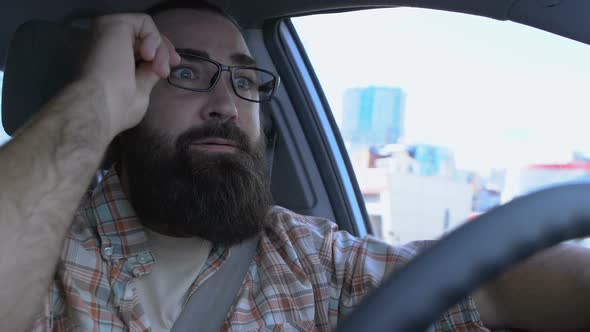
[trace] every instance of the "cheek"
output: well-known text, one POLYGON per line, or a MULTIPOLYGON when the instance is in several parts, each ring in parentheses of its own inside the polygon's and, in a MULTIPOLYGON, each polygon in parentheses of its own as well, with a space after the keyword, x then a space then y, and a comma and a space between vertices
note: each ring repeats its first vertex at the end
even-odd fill
MULTIPOLYGON (((179 132, 190 126, 194 119, 190 111, 191 107, 189 102, 186 97, 171 89, 165 81, 162 81, 154 87, 150 96, 150 102, 144 120, 151 127, 156 128, 169 133, 179 132)), ((191 105, 194 109, 194 100, 191 105)))
POLYGON ((247 133, 250 138, 254 141, 259 138, 261 132, 261 128, 259 106, 256 104, 252 105, 251 103, 246 105, 242 108, 238 117, 237 123, 240 128, 247 133))

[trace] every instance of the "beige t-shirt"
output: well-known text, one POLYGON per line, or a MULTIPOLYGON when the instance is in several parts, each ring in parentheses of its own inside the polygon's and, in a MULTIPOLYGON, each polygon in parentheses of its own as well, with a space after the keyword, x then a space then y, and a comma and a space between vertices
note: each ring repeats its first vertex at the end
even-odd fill
POLYGON ((203 267, 210 252, 212 246, 210 242, 200 238, 179 238, 166 236, 146 229, 146 233, 155 255, 155 263, 152 272, 144 277, 139 279, 136 284, 138 294, 146 314, 152 325, 152 331, 157 332, 170 331, 183 308, 190 287, 203 267))

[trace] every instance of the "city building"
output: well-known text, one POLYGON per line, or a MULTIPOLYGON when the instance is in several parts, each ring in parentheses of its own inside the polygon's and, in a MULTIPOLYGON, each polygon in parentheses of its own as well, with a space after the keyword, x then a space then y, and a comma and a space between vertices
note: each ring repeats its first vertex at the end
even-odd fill
POLYGON ((341 131, 349 153, 366 206, 375 235, 391 244, 398 245, 415 240, 436 239, 466 221, 472 213, 473 185, 455 178, 456 171, 454 154, 449 148, 427 144, 417 144, 409 145, 404 142, 404 126, 406 94, 400 87, 371 87, 348 89, 344 95, 341 131))
POLYGON ((365 88, 355 88, 347 90, 344 95, 343 111, 342 134, 344 139, 348 145, 355 149, 359 147, 380 146, 388 144, 398 143, 404 134, 405 93, 401 88, 387 87, 367 87, 365 88))

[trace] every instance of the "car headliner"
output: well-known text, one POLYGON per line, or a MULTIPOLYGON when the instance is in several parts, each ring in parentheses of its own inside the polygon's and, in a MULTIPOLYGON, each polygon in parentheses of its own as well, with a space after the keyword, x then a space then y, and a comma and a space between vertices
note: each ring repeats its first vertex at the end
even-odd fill
MULTIPOLYGON (((489 17, 500 20, 510 20, 532 26, 590 44, 590 26, 589 22, 590 1, 584 0, 285 0, 281 1, 271 0, 212 0, 234 16, 244 28, 260 28, 265 21, 281 17, 361 9, 402 6, 429 8, 460 12, 489 17)), ((3 68, 7 50, 11 36, 20 24, 32 19, 43 19, 53 21, 124 11, 137 11, 147 7, 159 0, 107 0, 85 1, 59 0, 20 0, 17 5, 8 0, 0 4, 0 68, 3 68)))

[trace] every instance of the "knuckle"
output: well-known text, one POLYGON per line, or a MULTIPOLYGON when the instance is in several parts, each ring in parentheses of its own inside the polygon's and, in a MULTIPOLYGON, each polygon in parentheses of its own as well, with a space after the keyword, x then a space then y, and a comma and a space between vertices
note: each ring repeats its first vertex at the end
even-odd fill
POLYGON ((155 22, 153 20, 152 16, 149 15, 144 13, 141 13, 142 17, 150 24, 155 27, 155 22))
POLYGON ((136 18, 139 22, 142 22, 142 25, 147 28, 151 30, 154 29, 156 29, 156 27, 155 23, 150 15, 143 13, 138 13, 133 15, 137 15, 136 18))

